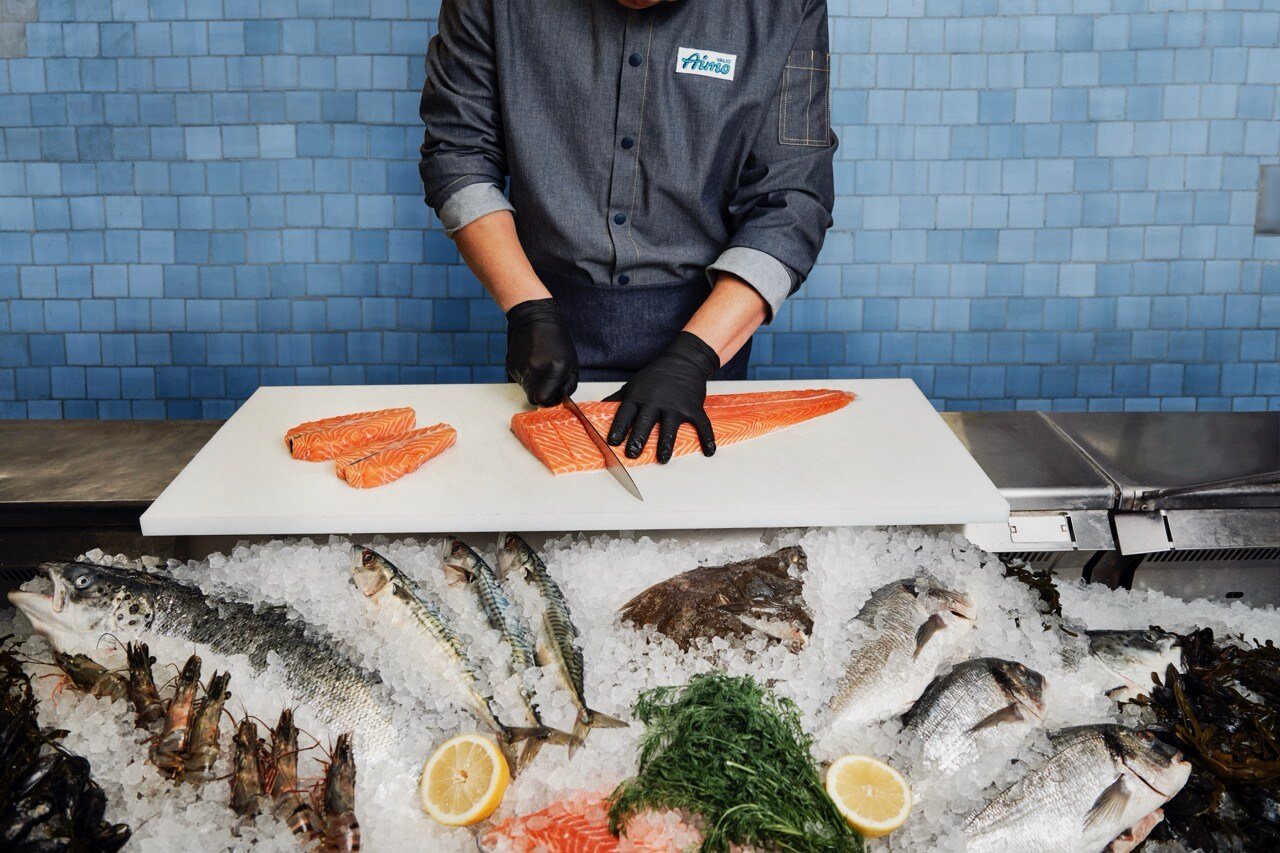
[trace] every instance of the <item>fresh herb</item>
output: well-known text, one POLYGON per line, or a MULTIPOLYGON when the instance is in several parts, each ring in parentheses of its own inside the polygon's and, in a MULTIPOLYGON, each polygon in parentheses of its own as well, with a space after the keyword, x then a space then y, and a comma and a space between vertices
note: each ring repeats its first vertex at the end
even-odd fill
POLYGON ((862 839, 851 830, 828 797, 810 754, 812 740, 802 729, 796 704, 757 684, 753 678, 710 673, 695 676, 685 687, 658 687, 640 695, 633 714, 647 726, 641 740, 638 776, 623 782, 610 797, 610 830, 620 835, 631 817, 650 808, 683 810, 702 817, 703 851, 728 851, 730 843, 780 851, 861 851, 862 839))

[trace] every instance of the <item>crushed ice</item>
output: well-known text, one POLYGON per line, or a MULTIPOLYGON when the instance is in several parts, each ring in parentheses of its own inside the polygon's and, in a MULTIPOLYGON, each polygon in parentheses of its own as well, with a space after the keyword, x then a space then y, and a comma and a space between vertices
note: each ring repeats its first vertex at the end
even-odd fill
MULTIPOLYGON (((724 534, 688 541, 592 536, 566 537, 548 542, 540 552, 571 605, 585 655, 586 702, 606 714, 625 716, 642 689, 686 682, 693 673, 716 668, 757 677, 797 703, 811 732, 851 648, 870 627, 851 620, 875 587, 923 571, 972 596, 978 616, 959 656, 995 656, 1021 661, 1046 676, 1047 728, 1092 722, 1133 720, 1102 693, 1098 675, 1066 654, 1071 638, 1043 625, 1035 596, 1023 585, 1002 577, 999 562, 954 534, 914 529, 817 529, 768 535, 724 534), (646 587, 693 567, 751 558, 798 542, 809 555, 803 595, 814 616, 813 636, 800 655, 756 636, 740 645, 714 639, 688 651, 618 623, 616 609, 646 587)), ((87 559, 169 572, 211 594, 280 607, 339 640, 353 658, 382 676, 400 741, 392 755, 358 756, 357 803, 365 850, 475 850, 476 838, 497 822, 587 794, 604 794, 634 770, 638 728, 595 731, 571 762, 562 748, 546 747, 510 788, 497 815, 474 830, 446 829, 429 820, 417 805, 416 784, 421 765, 436 745, 459 731, 479 728, 454 695, 440 686, 438 673, 410 625, 390 622, 368 606, 349 580, 352 541, 336 538, 243 545, 200 564, 159 566, 151 557, 136 562, 91 551, 87 559)), ((65 745, 89 759, 109 798, 107 819, 131 824, 138 849, 184 849, 197 837, 207 849, 297 850, 288 828, 270 816, 243 822, 227 808, 229 786, 223 780, 198 787, 165 782, 146 760, 148 744, 125 707, 66 690, 49 699, 55 678, 45 678, 40 723, 69 731, 65 745)), ((1280 642, 1280 614, 1276 610, 1172 598, 1155 591, 1111 591, 1102 586, 1059 583, 1064 616, 1087 628, 1162 628, 1183 633, 1195 627, 1280 642)), ((376 539, 355 541, 375 548, 420 584, 437 592, 456 616, 455 626, 470 642, 474 661, 491 676, 506 719, 519 720, 516 684, 507 674, 507 652, 468 590, 448 587, 440 569, 440 541, 376 539)), ((1019 769, 1001 760, 980 762, 950 778, 932 780, 905 827, 870 846, 896 850, 957 849, 961 818, 982 799, 987 785, 1012 782, 1019 769)), ((881 724, 819 733, 814 750, 820 762, 851 752, 875 755, 909 771, 916 754, 896 718, 881 724)), ((204 672, 231 667, 232 714, 255 713, 269 726, 288 696, 275 664, 255 679, 243 660, 206 660, 204 672)), ((575 709, 551 666, 526 674, 547 725, 570 730, 575 709)), ((301 776, 319 776, 324 748, 337 733, 321 731, 314 717, 299 711, 298 725, 320 742, 302 758, 301 776)), ((0 634, 17 632, 31 658, 49 660, 47 647, 21 616, 0 614, 0 634)), ((158 683, 169 679, 191 649, 155 647, 158 683)), ((534 625, 537 601, 517 583, 512 598, 534 625)), ((1041 731, 1021 745, 1023 759, 1045 754, 1047 742, 1041 731)), ((223 724, 223 767, 231 754, 231 725, 223 724)), ((494 544, 472 540, 470 544, 491 560, 494 544)), ((50 669, 32 664, 33 674, 46 676, 50 669)))

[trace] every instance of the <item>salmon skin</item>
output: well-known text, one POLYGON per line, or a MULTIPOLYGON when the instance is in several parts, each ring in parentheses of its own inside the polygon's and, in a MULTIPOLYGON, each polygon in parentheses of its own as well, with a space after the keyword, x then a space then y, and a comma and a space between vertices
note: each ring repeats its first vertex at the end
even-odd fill
POLYGON ((412 472, 453 445, 456 439, 456 430, 448 424, 440 423, 389 439, 353 449, 335 460, 336 475, 354 488, 372 488, 392 482, 412 472))
POLYGON ((415 425, 415 414, 412 408, 404 407, 336 416, 300 424, 287 431, 285 437, 286 444, 293 458, 308 461, 332 460, 357 447, 397 437, 412 430, 415 425))
POLYGON ((506 820, 483 836, 479 844, 484 851, 500 849, 517 853, 668 853, 672 851, 690 849, 701 841, 700 833, 672 813, 656 814, 645 812, 629 822, 626 834, 621 840, 608 832, 608 801, 598 797, 578 795, 552 805, 538 812, 506 820))
MULTIPOLYGON (((856 397, 852 392, 817 389, 813 390, 757 392, 708 396, 704 407, 714 428, 717 447, 721 447, 755 438, 842 409, 856 397)), ((561 406, 519 413, 512 417, 511 427, 518 439, 556 475, 602 469, 605 465, 600 453, 571 412, 561 406)), ((586 402, 579 405, 591 422, 605 435, 609 430, 619 403, 586 402)), ((693 426, 687 423, 679 428, 672 457, 700 452, 700 444, 693 426)), ((634 467, 655 462, 657 439, 648 442, 637 460, 619 456, 625 466, 634 467)))

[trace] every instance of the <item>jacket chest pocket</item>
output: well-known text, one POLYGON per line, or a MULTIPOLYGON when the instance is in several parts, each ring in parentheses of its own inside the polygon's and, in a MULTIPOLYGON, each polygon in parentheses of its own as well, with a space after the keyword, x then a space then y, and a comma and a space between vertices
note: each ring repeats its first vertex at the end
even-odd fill
POLYGON ((826 147, 830 144, 830 92, 829 53, 817 50, 791 50, 785 65, 779 95, 779 143, 786 145, 826 147))

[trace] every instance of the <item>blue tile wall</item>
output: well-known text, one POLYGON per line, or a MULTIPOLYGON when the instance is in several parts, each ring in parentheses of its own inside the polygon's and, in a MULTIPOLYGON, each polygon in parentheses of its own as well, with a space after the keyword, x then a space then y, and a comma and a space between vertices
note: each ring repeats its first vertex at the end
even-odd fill
MULTIPOLYGON (((910 376, 939 407, 958 409, 1280 409, 1280 239, 1252 233, 1259 166, 1280 162, 1280 0, 1160 0, 1003 0, 999 2, 831 0, 832 112, 839 137, 836 222, 809 282, 758 338, 752 372, 762 378, 910 376)), ((0 2, 0 417, 223 417, 261 384, 499 381, 504 344, 502 320, 420 199, 418 90, 440 0, 169 0, 0 2)))

